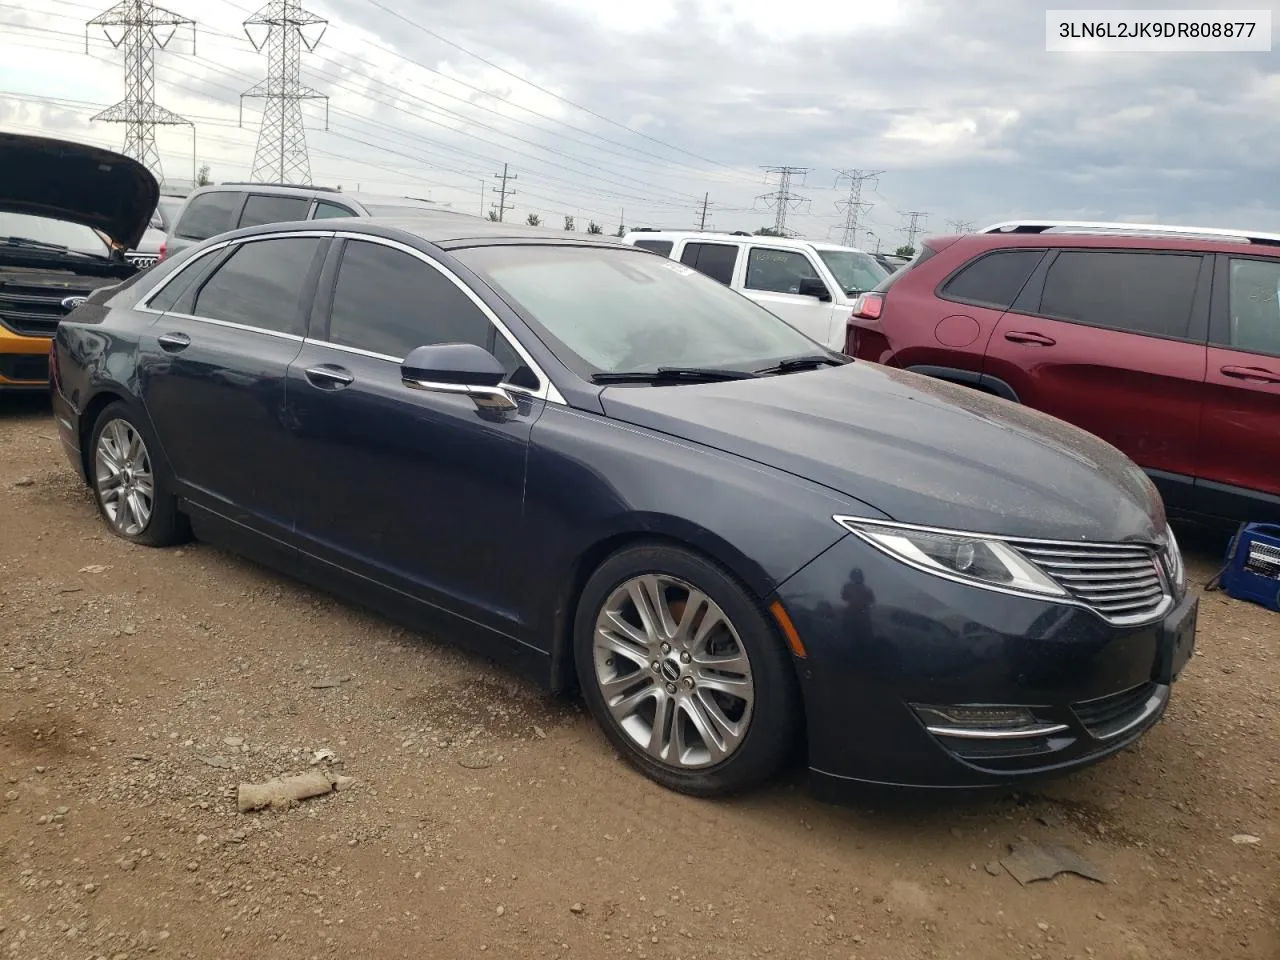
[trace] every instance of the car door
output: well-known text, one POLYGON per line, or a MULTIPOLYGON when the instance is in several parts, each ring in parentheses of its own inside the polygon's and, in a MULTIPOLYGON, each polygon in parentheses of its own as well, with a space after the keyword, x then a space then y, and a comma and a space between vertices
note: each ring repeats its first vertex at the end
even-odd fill
POLYGON ((1043 260, 1010 309, 1001 318, 989 342, 983 372, 1010 385, 1021 402, 1080 427, 1113 444, 1149 472, 1170 506, 1189 507, 1197 461, 1201 406, 1206 364, 1206 337, 1212 257, 1189 252, 1073 248, 1055 251, 1043 260))
POLYGON ((805 251, 753 245, 748 249, 742 286, 743 293, 807 336, 835 350, 844 350, 846 309, 839 324, 832 324, 833 292, 805 251), (811 289, 817 295, 800 292, 811 289))
POLYGON ((455 276, 425 254, 391 241, 351 236, 333 253, 335 282, 324 318, 289 368, 288 407, 295 434, 296 533, 306 567, 323 581, 341 570, 504 632, 513 633, 519 596, 523 491, 529 433, 544 403, 520 384, 538 386, 524 355, 496 327, 492 316, 455 276), (400 361, 417 346, 454 342, 478 344, 496 355, 508 369, 519 408, 502 414, 481 411, 469 397, 412 388, 401 379, 400 361))
POLYGON ((1199 511, 1247 519, 1280 521, 1280 289, 1280 258, 1222 254, 1217 257, 1201 435, 1196 500, 1199 511))
POLYGON ((160 443, 182 489, 192 501, 228 519, 276 538, 285 538, 291 526, 291 490, 283 472, 286 434, 281 420, 288 367, 303 345, 305 322, 328 241, 323 235, 271 236, 234 243, 193 260, 146 302, 149 309, 163 311, 141 339, 139 361, 140 391, 160 443))

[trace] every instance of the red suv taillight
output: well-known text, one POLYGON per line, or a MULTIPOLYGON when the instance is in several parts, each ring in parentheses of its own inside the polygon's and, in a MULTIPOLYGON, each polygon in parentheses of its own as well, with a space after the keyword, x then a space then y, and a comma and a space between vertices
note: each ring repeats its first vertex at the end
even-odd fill
POLYGON ((158 250, 157 263, 164 260, 167 254, 167 242, 162 242, 158 250))
POLYGON ((869 292, 860 295, 855 302, 851 319, 879 320, 882 314, 884 299, 884 294, 876 292, 869 292))

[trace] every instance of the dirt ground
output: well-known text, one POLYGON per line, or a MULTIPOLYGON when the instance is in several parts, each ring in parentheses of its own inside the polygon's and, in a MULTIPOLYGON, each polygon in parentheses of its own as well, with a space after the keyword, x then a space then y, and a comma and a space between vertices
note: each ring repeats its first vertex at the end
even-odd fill
MULTIPOLYGON (((87 494, 64 463, 46 404, 0 397, 0 958, 280 957, 777 958, 1120 960, 1280 959, 1280 616, 1212 593, 1204 598, 1198 647, 1163 722, 1128 753, 1034 791, 980 799, 875 797, 843 808, 808 798, 798 775, 735 801, 701 802, 665 792, 624 765, 577 704, 551 700, 529 682, 201 544, 166 552, 132 547, 106 533, 87 494), (305 770, 322 748, 337 756, 319 765, 355 779, 355 786, 282 812, 238 813, 237 784, 305 770), (1021 839, 1069 845, 1106 873, 1106 884, 1069 874, 1023 886, 996 864, 1021 839)), ((1223 545, 1211 538, 1189 550, 1192 577, 1202 584, 1215 570, 1223 545)))

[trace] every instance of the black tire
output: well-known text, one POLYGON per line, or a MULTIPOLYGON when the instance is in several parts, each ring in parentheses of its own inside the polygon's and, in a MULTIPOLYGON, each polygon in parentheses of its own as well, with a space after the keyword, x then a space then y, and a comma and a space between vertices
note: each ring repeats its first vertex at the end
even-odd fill
MULTIPOLYGON (((580 597, 574 625, 574 653, 580 688, 589 708, 611 743, 642 773, 671 790, 700 797, 722 796, 755 786, 775 776, 797 745, 801 714, 798 686, 790 654, 776 627, 759 604, 725 568, 693 552, 671 545, 650 543, 627 547, 605 560, 587 582, 580 597), (724 759, 701 767, 686 768, 651 757, 611 714, 597 676, 595 637, 597 620, 613 592, 633 578, 648 574, 675 578, 695 587, 716 603, 729 619, 749 660, 754 696, 747 728, 735 750, 724 759)), ((651 680, 663 686, 660 672, 638 679, 642 685, 651 680)))
POLYGON ((126 403, 116 401, 105 407, 98 416, 89 435, 89 444, 86 454, 87 473, 100 515, 113 534, 130 542, 148 546, 161 547, 179 544, 190 538, 189 526, 185 517, 178 509, 176 496, 169 490, 166 478, 157 470, 153 452, 157 448, 152 436, 126 403), (139 437, 143 445, 152 480, 151 512, 145 523, 137 530, 123 528, 116 520, 104 500, 102 484, 99 479, 97 467, 97 454, 102 436, 108 427, 121 422, 139 437))

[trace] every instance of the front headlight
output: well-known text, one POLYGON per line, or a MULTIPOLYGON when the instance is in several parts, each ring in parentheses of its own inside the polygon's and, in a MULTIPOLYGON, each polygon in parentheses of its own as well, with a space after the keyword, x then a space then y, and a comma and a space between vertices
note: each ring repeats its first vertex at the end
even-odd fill
POLYGON ((1179 597, 1186 591, 1186 571, 1179 545, 1171 527, 1167 526, 1166 531, 1168 542, 1167 560, 1169 569, 1167 570, 1173 589, 1179 597))
POLYGON ((889 524, 852 517, 834 517, 838 523, 873 546, 896 559, 919 570, 952 580, 983 587, 1039 597, 1066 597, 1068 593, 1009 545, 997 538, 889 524))

